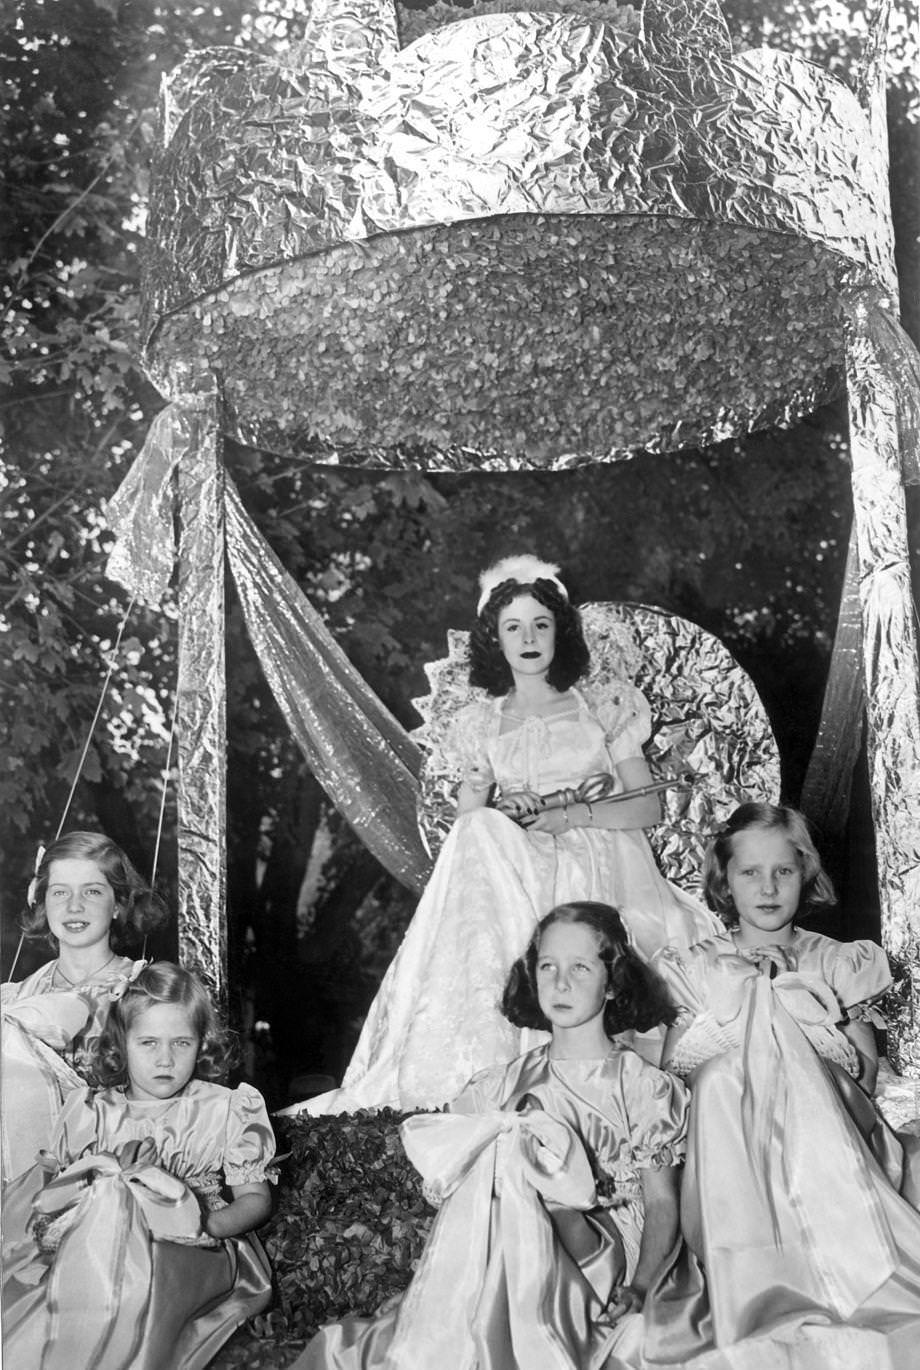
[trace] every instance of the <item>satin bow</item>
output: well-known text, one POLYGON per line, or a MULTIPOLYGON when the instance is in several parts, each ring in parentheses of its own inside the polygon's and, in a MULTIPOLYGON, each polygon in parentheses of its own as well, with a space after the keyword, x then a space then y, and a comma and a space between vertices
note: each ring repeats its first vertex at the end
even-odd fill
POLYGON ((90 1154, 69 1165, 37 1195, 32 1208, 41 1214, 56 1214, 73 1206, 73 1218, 52 1261, 46 1298, 50 1330, 42 1357, 41 1370, 73 1370, 73 1366, 93 1366, 95 1370, 131 1364, 143 1333, 146 1308, 119 1297, 123 1283, 130 1280, 136 1289, 150 1289, 152 1278, 151 1237, 195 1236, 201 1229, 198 1201, 183 1182, 158 1168, 152 1141, 122 1147, 118 1156, 107 1153, 90 1154), (90 1305, 94 1316, 85 1316, 90 1305))
POLYGON ((773 994, 796 1021, 810 1027, 824 1025, 834 1029, 844 1016, 833 991, 822 976, 794 969, 781 969, 776 973, 765 973, 767 968, 790 964, 784 955, 778 960, 765 951, 763 955, 753 957, 736 954, 720 956, 716 964, 718 973, 711 977, 707 990, 707 1005, 716 1021, 725 1024, 736 1018, 744 1005, 746 996, 755 981, 765 980, 768 994, 773 994))
MULTIPOLYGON (((595 1204, 594 1178, 580 1138, 568 1125, 537 1109, 527 1113, 492 1112, 478 1115, 420 1115, 404 1121, 401 1130, 405 1150, 430 1189, 445 1196, 412 1284, 402 1302, 387 1359, 387 1370, 418 1370, 422 1367, 450 1366, 452 1370, 470 1370, 479 1363, 491 1363, 481 1349, 489 1328, 479 1326, 478 1309, 502 1306, 506 1311, 516 1365, 569 1367, 569 1360, 553 1330, 551 1312, 555 1278, 553 1223, 544 1203, 586 1210, 595 1204), (493 1195, 500 1196, 500 1235, 497 1242, 491 1230, 493 1195)), ((581 1370, 585 1360, 569 1369, 581 1370)))

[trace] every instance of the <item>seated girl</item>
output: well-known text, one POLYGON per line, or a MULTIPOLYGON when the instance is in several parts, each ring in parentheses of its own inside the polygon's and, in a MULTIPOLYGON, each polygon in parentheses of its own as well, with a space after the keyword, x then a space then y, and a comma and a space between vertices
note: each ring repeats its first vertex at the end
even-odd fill
POLYGON ((107 1085, 97 1093, 81 1087, 68 1097, 43 1160, 51 1177, 43 1189, 29 1172, 9 1188, 4 1207, 4 1353, 11 1365, 56 1370, 188 1370, 205 1366, 239 1323, 264 1308, 270 1300, 270 1272, 261 1246, 251 1234, 270 1214, 269 1166, 274 1153, 273 1135, 261 1095, 247 1084, 232 1090, 212 1081, 226 1066, 229 1044, 203 987, 192 974, 164 961, 143 968, 111 1008, 95 1049, 96 1072, 107 1085))
POLYGON ((320 1330, 296 1364, 298 1370, 372 1370, 377 1367, 477 1366, 478 1370, 574 1370, 602 1364, 610 1353, 637 1355, 645 1294, 677 1234, 677 1175, 684 1148, 687 1096, 682 1084, 637 1056, 616 1034, 668 1022, 674 1015, 660 981, 630 947, 617 911, 596 902, 561 904, 542 919, 507 983, 502 1008, 514 1025, 551 1031, 549 1042, 477 1076, 444 1114, 418 1115, 401 1125, 405 1148, 440 1208, 412 1284, 398 1304, 370 1319, 351 1317, 320 1330))
POLYGON ((796 926, 810 908, 833 902, 833 893, 801 815, 788 807, 749 803, 736 810, 710 848, 705 864, 706 897, 727 923, 725 931, 686 952, 666 949, 655 960, 681 1012, 666 1041, 664 1063, 692 1086, 690 1139, 680 1215, 687 1246, 654 1293, 647 1356, 650 1365, 737 1366, 759 1365, 749 1339, 762 1339, 762 1354, 792 1369, 851 1364, 906 1368, 916 1363, 916 1337, 920 1332, 920 1216, 901 1194, 916 1192, 903 1149, 871 1104, 878 1059, 873 1032, 874 1003, 891 983, 883 950, 871 942, 842 943, 796 926))
POLYGON ((42 854, 29 895, 24 936, 48 941, 58 954, 24 981, 0 985, 0 1010, 2 1014, 2 1176, 5 1183, 32 1166, 40 1149, 47 1146, 65 1096, 87 1078, 87 1063, 113 995, 118 996, 140 965, 121 954, 122 948, 140 950, 143 936, 166 922, 167 911, 119 847, 102 833, 71 832, 57 839, 42 854))
POLYGON ((642 751, 652 723, 644 695, 625 681, 607 695, 575 688, 590 664, 579 617, 554 567, 525 555, 500 562, 483 575, 477 620, 470 638, 470 682, 484 693, 458 715, 448 746, 461 776, 456 819, 405 937, 371 1007, 341 1089, 302 1106, 314 1114, 388 1106, 407 1110, 444 1105, 477 1071, 493 1063, 510 1061, 535 1040, 507 1021, 499 1012, 503 983, 546 909, 563 900, 602 900, 618 906, 637 950, 647 957, 664 945, 688 946, 717 928, 712 914, 661 876, 643 829, 659 821, 659 803, 653 793, 622 800, 576 798, 583 781, 607 776, 611 795, 645 788, 652 779, 642 751))

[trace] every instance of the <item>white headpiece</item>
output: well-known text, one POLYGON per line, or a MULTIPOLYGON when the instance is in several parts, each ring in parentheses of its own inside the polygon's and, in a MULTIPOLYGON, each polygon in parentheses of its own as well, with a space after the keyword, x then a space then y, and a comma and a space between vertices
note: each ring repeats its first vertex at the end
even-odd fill
POLYGON ((481 613, 494 590, 505 581, 512 580, 522 585, 532 585, 537 579, 546 579, 554 583, 564 599, 568 599, 567 591, 558 577, 559 569, 558 565, 545 562, 530 554, 502 558, 482 573, 479 579, 481 592, 477 607, 477 616, 481 613))

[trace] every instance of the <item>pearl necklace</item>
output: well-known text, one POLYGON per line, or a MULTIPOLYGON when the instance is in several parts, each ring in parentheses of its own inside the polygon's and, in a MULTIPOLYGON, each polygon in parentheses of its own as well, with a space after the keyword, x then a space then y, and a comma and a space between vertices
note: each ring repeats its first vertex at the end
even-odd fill
POLYGON ((52 987, 58 976, 69 988, 76 988, 80 984, 86 984, 102 973, 118 956, 118 952, 113 952, 109 958, 95 971, 75 982, 69 979, 60 968, 59 962, 56 962, 52 974, 52 987))

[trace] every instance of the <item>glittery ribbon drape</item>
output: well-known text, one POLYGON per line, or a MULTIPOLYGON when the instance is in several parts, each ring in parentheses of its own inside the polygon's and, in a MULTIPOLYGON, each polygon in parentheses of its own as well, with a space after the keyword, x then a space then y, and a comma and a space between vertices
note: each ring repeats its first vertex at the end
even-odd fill
POLYGON ((430 863, 419 835, 416 819, 417 777, 421 760, 419 750, 348 661, 322 621, 249 518, 232 483, 226 485, 228 556, 249 633, 269 684, 289 726, 316 777, 359 836, 388 870, 413 889, 422 889, 430 863))
POLYGON ((357 672, 250 519, 218 460, 216 413, 199 394, 169 405, 154 423, 142 453, 109 506, 110 523, 118 538, 109 563, 109 573, 143 598, 156 603, 166 589, 174 560, 172 476, 179 469, 181 538, 188 553, 180 555, 180 820, 188 858, 181 869, 183 906, 181 920, 183 954, 216 989, 221 985, 226 933, 223 849, 226 821, 221 777, 224 764, 223 560, 226 517, 226 548, 250 636, 280 707, 313 772, 341 813, 387 869, 414 890, 423 887, 430 862, 415 824, 419 750, 357 672))

